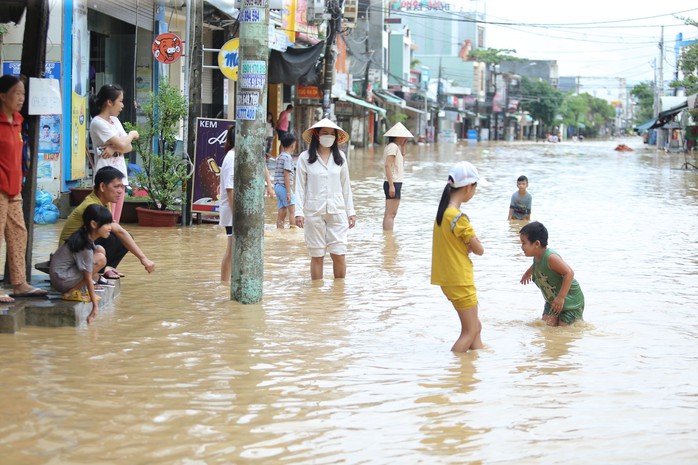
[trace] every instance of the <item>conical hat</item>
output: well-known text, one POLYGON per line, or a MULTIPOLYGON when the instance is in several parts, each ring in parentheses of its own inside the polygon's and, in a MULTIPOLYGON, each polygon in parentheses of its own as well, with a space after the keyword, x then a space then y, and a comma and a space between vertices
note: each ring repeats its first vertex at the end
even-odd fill
POLYGON ((349 139, 349 134, 341 128, 336 124, 327 118, 324 118, 316 123, 308 129, 303 132, 302 136, 304 141, 308 144, 310 144, 314 130, 325 127, 335 129, 338 131, 338 138, 337 143, 340 145, 346 143, 349 139))
POLYGON ((398 122, 392 127, 383 135, 386 137, 411 137, 409 138, 415 137, 411 133, 403 124, 398 122))

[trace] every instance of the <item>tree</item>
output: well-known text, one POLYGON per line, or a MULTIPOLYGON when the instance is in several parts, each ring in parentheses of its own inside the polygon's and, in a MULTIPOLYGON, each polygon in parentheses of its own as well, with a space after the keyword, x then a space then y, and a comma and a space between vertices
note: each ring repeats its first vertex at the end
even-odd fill
POLYGON ((176 138, 179 126, 187 115, 187 105, 185 96, 176 88, 163 79, 159 86, 157 94, 151 92, 147 100, 141 107, 146 121, 137 127, 129 123, 125 123, 126 131, 137 129, 140 137, 133 142, 134 149, 142 158, 142 170, 136 174, 136 184, 147 191, 151 209, 169 210, 179 202, 178 197, 184 182, 191 174, 191 163, 175 153, 176 138))
POLYGON ((642 123, 654 117, 654 92, 652 84, 644 82, 633 87, 630 92, 631 94, 636 100, 638 107, 637 111, 635 111, 635 123, 642 123))
POLYGON ((585 136, 597 136, 602 133, 603 129, 612 126, 616 115, 616 111, 614 107, 604 99, 594 97, 587 93, 577 95, 568 95, 565 99, 561 108, 562 122, 570 126, 575 126, 578 135, 583 128, 585 136))
POLYGON ((521 110, 528 111, 531 116, 542 123, 541 132, 545 126, 549 127, 553 125, 557 114, 559 113, 564 97, 562 93, 547 82, 533 80, 523 75, 521 83, 521 93, 522 97, 521 110))

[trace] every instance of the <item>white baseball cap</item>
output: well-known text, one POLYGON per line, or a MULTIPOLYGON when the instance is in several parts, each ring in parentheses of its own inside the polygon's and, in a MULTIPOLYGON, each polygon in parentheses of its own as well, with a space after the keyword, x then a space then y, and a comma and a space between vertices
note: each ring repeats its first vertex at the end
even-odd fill
POLYGON ((480 178, 477 169, 470 162, 462 161, 454 165, 449 172, 448 184, 454 188, 458 188, 476 183, 480 178))

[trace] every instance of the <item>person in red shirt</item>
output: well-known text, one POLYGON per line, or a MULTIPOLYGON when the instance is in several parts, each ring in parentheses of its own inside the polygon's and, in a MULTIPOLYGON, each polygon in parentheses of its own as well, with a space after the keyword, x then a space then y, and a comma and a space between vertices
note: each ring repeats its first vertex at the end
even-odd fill
POLYGON ((293 105, 289 104, 284 111, 280 113, 277 123, 277 131, 280 141, 284 134, 290 131, 290 115, 293 109, 293 105))
POLYGON ((3 74, 0 78, 0 246, 3 236, 6 242, 7 256, 13 292, 12 296, 0 293, 0 303, 14 303, 14 297, 46 296, 47 291, 31 286, 26 279, 26 260, 27 233, 22 208, 22 153, 23 147, 22 128, 23 118, 20 113, 25 100, 25 89, 23 84, 17 77, 3 74))

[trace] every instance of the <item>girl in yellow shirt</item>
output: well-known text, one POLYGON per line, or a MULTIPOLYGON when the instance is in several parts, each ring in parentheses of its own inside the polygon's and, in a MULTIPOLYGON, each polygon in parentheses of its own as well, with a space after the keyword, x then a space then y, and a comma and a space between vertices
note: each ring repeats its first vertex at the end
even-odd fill
POLYGON ((461 324, 461 333, 451 350, 455 352, 465 352, 469 349, 479 349, 483 347, 480 335, 481 331, 481 324, 478 317, 478 303, 473 274, 473 266, 469 254, 473 253, 480 255, 484 254, 484 249, 466 215, 460 211, 461 204, 467 202, 474 196, 479 178, 477 170, 471 163, 464 161, 453 166, 441 199, 434 224, 431 283, 441 286, 442 291, 451 302, 458 314, 461 324))

